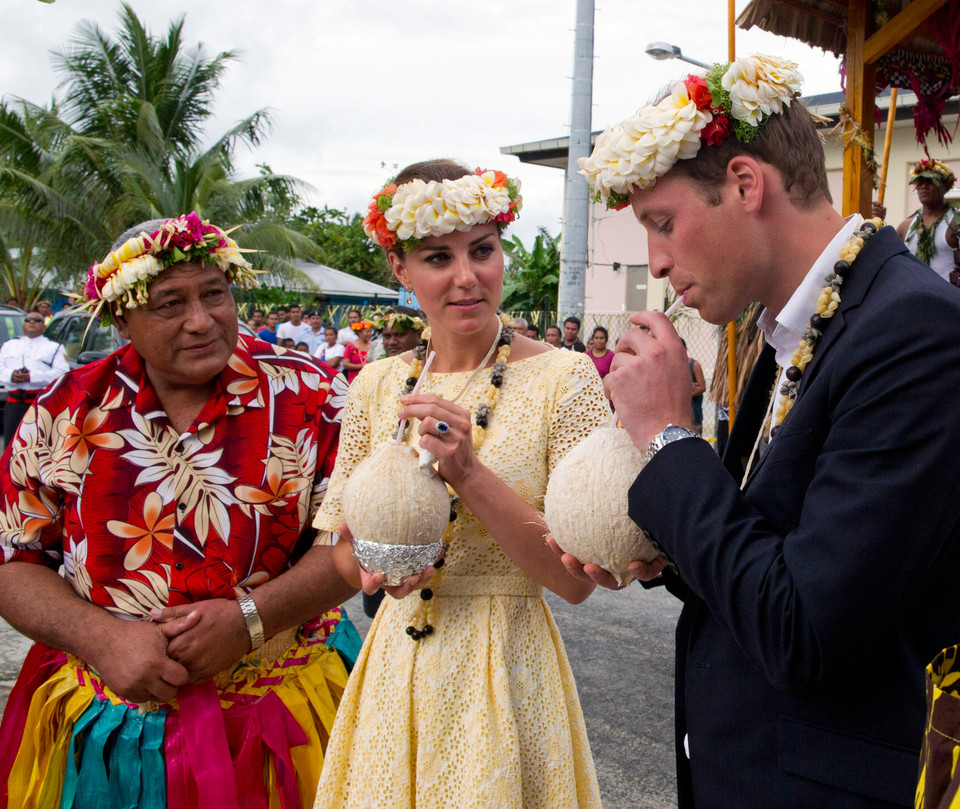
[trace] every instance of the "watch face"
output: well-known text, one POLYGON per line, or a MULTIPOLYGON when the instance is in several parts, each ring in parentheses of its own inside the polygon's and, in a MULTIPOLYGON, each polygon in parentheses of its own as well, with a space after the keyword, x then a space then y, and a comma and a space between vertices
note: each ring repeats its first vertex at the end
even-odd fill
POLYGON ((674 425, 670 425, 662 433, 664 444, 683 438, 692 436, 693 434, 687 429, 683 427, 674 425))

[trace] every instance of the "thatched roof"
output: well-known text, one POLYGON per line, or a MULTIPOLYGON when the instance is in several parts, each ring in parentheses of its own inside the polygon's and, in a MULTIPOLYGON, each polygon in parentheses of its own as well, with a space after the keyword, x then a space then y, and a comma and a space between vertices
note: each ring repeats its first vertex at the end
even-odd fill
MULTIPOLYGON (((848 10, 848 0, 752 0, 736 20, 737 26, 745 30, 755 26, 778 35, 797 39, 840 56, 844 55, 846 48, 846 29, 848 10)), ((905 50, 938 55, 943 53, 941 46, 930 37, 925 25, 917 33, 901 46, 905 50)), ((909 0, 887 3, 889 16, 893 16, 900 8, 909 4, 909 0)), ((874 25, 867 33, 868 37, 875 29, 875 20, 874 25)))
POLYGON ((840 56, 845 51, 845 20, 848 6, 845 0, 796 0, 790 3, 779 0, 753 0, 736 19, 737 26, 745 30, 755 26, 778 35, 797 39, 840 56))

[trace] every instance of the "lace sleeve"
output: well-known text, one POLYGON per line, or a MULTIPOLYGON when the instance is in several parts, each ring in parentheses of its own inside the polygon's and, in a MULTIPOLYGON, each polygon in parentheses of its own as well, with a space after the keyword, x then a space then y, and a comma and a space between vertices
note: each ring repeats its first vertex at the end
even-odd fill
POLYGON ((346 481, 354 469, 369 454, 371 429, 369 408, 370 398, 367 385, 372 377, 361 373, 350 386, 343 412, 336 463, 322 503, 312 524, 320 531, 336 531, 343 520, 341 495, 346 481))
POLYGON ((549 431, 548 464, 551 472, 565 454, 611 416, 610 406, 604 394, 601 380, 594 364, 586 355, 574 352, 557 352, 565 359, 565 373, 558 373, 559 377, 549 431))

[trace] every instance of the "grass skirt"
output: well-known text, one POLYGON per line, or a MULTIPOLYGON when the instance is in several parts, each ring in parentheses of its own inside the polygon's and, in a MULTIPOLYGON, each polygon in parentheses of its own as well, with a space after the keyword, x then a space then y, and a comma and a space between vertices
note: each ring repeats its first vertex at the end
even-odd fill
POLYGON ((0 807, 51 809, 106 807, 229 809, 295 809, 312 806, 330 730, 348 677, 345 662, 351 666, 361 639, 339 608, 294 632, 278 637, 211 681, 181 688, 173 702, 148 709, 122 701, 83 662, 38 643, 31 649, 9 700, 0 731, 0 777, 4 778, 0 807))

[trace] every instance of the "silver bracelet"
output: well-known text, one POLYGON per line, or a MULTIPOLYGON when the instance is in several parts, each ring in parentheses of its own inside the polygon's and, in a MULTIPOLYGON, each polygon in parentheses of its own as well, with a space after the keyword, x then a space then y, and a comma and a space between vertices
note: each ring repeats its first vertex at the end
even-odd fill
POLYGON ((248 594, 243 596, 237 600, 243 615, 248 633, 250 638, 251 648, 251 652, 257 649, 264 644, 265 638, 263 624, 257 608, 252 596, 248 594))

